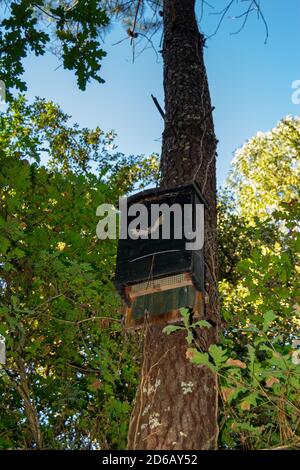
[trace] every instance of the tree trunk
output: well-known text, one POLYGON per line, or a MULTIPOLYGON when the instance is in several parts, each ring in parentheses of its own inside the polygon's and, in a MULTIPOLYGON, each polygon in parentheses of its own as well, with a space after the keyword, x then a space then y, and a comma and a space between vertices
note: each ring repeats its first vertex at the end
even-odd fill
POLYGON ((18 370, 20 377, 20 383, 16 384, 16 388, 23 401, 25 412, 27 418, 29 431, 32 437, 32 440, 35 445, 35 448, 39 449, 43 449, 43 438, 40 426, 38 414, 34 401, 34 397, 32 398, 30 397, 31 393, 29 381, 26 373, 25 366, 24 362, 22 358, 17 359, 18 370))
MULTIPOLYGON (((164 70, 165 112, 165 127, 163 138, 161 167, 162 175, 161 186, 168 187, 196 181, 209 205, 205 218, 205 231, 206 301, 204 318, 212 321, 215 327, 208 330, 199 330, 198 333, 206 347, 217 341, 217 330, 220 323, 217 291, 216 234, 216 178, 215 174, 216 142, 213 125, 211 101, 203 58, 204 38, 199 32, 195 16, 195 0, 164 0, 163 18, 164 22, 164 41, 163 48, 164 70)), ((216 448, 218 435, 217 412, 218 393, 216 375, 204 366, 194 366, 186 357, 187 345, 184 332, 176 332, 169 335, 164 334, 161 326, 148 326, 145 332, 144 353, 140 384, 137 394, 129 430, 128 441, 128 449, 143 449, 196 450, 216 448)))

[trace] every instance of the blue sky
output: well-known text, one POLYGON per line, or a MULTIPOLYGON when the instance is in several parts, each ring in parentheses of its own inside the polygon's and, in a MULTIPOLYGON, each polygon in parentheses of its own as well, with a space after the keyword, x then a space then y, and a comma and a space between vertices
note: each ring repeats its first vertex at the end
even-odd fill
MULTIPOLYGON (((292 91, 291 85, 294 80, 300 80, 299 48, 300 44, 300 0, 260 0, 268 23, 269 35, 268 43, 264 45, 265 31, 262 21, 257 21, 256 16, 250 18, 244 30, 237 35, 229 34, 239 28, 238 20, 226 19, 216 36, 208 40, 205 52, 205 58, 214 108, 214 118, 217 137, 219 141, 217 169, 218 185, 222 184, 228 172, 234 150, 259 130, 266 131, 273 127, 279 119, 288 114, 300 115, 300 105, 293 104, 291 99, 292 91)), ((41 96, 56 102, 82 126, 94 127, 98 125, 105 131, 113 129, 118 133, 117 141, 120 151, 129 154, 149 154, 155 151, 160 153, 163 122, 151 99, 152 92, 163 106, 162 69, 162 60, 157 61, 153 50, 147 50, 132 63, 132 50, 127 40, 116 46, 111 45, 126 36, 125 32, 115 24, 106 38, 105 50, 109 53, 103 62, 102 75, 106 82, 103 86, 95 82, 89 84, 85 93, 78 90, 74 75, 61 67, 56 70, 58 64, 57 59, 49 54, 41 58, 29 57, 25 62, 25 78, 28 84, 28 97, 41 96)), ((217 16, 209 15, 210 10, 208 7, 200 28, 208 35, 213 32, 218 20, 217 16)), ((224 4, 224 0, 209 0, 219 10, 224 4)))

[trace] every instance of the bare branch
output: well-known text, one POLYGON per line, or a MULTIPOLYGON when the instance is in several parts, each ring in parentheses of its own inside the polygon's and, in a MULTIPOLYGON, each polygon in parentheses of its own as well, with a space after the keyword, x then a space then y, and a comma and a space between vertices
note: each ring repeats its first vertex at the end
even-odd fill
MULTIPOLYGON (((229 34, 237 34, 241 32, 244 28, 246 24, 250 14, 253 12, 257 12, 257 18, 262 19, 265 29, 266 35, 264 43, 266 44, 268 39, 269 34, 267 22, 263 14, 260 4, 260 0, 237 0, 236 3, 240 4, 243 2, 249 2, 249 4, 245 11, 237 15, 231 16, 227 16, 232 20, 243 19, 241 26, 236 31, 229 34)), ((215 30, 212 34, 207 37, 211 38, 216 35, 220 28, 226 16, 229 12, 235 2, 234 0, 230 0, 227 4, 222 10, 215 12, 211 12, 210 15, 220 15, 219 21, 215 30)), ((202 6, 201 15, 202 17, 203 9, 203 1, 200 6, 202 6)))
POLYGON ((154 103, 157 108, 163 119, 165 119, 165 114, 160 105, 156 97, 155 97, 151 94, 152 99, 154 103))

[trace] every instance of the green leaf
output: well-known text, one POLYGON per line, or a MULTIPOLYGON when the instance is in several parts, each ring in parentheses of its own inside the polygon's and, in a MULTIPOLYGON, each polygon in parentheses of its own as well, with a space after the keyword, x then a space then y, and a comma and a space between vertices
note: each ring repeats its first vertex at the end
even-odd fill
POLYGON ((239 394, 246 391, 247 389, 244 387, 221 387, 221 391, 223 399, 229 404, 237 398, 239 394))
POLYGON ((176 331, 184 329, 184 327, 183 326, 173 325, 169 325, 163 328, 163 333, 166 333, 168 335, 176 331))
POLYGON ((209 361, 209 357, 208 353, 203 353, 194 348, 189 348, 187 351, 187 356, 191 361, 193 364, 200 365, 204 365, 208 366, 211 370, 215 370, 213 364, 209 361))
POLYGON ((268 329, 271 323, 275 320, 276 316, 272 310, 270 310, 266 312, 263 317, 263 330, 265 333, 268 329))
POLYGON ((218 369, 225 363, 228 357, 226 353, 226 350, 223 350, 221 346, 218 346, 214 344, 209 347, 209 353, 212 358, 213 359, 215 364, 218 369))
POLYGON ((255 349, 252 345, 248 344, 247 346, 249 359, 252 367, 256 359, 256 354, 255 349))
POLYGON ((249 396, 243 397, 243 398, 240 404, 240 407, 242 411, 249 411, 251 408, 251 406, 257 406, 257 399, 259 395, 257 392, 254 392, 248 395, 249 396))
POLYGON ((196 322, 191 325, 194 328, 200 327, 201 328, 208 328, 208 329, 212 328, 212 326, 208 321, 204 320, 200 320, 196 322))
POLYGON ((188 318, 189 316, 189 310, 186 308, 180 308, 180 312, 183 318, 188 318))

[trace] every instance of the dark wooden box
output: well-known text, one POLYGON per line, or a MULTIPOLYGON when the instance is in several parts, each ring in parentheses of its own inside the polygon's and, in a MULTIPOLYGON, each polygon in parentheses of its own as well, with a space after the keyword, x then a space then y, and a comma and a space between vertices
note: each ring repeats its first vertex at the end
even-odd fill
MULTIPOLYGON (((183 273, 187 273, 198 291, 204 292, 204 267, 203 250, 186 250, 186 242, 192 241, 186 239, 183 231, 183 237, 180 239, 174 239, 174 220, 171 215, 170 222, 170 239, 163 239, 160 226, 159 239, 145 239, 139 238, 134 240, 128 236, 128 238, 119 240, 118 247, 115 280, 115 284, 122 297, 126 300, 126 287, 141 283, 183 273)), ((161 204, 165 203, 170 206, 175 203, 179 204, 183 209, 185 204, 190 204, 194 207, 198 204, 203 204, 207 209, 207 205, 195 183, 181 187, 168 189, 150 189, 134 195, 127 199, 128 208, 137 203, 143 204, 150 209, 151 204, 161 204)), ((195 212, 193 208, 192 215, 192 222, 193 230, 195 230, 195 212)), ((128 216, 128 222, 127 227, 134 218, 128 216)), ((149 227, 151 227, 150 210, 149 211, 149 227)))

